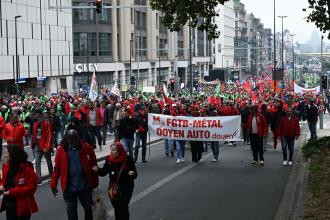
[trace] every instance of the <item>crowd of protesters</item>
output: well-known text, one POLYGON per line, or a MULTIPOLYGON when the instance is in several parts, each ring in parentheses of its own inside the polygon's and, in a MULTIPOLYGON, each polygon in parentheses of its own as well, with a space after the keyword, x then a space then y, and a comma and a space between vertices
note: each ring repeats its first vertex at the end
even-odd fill
MULTIPOLYGON (((268 140, 273 137, 272 147, 276 149, 280 139, 283 155, 283 165, 293 165, 294 141, 300 137, 299 121, 307 121, 311 135, 311 139, 317 139, 316 127, 319 112, 327 110, 329 102, 320 95, 310 94, 298 95, 294 93, 289 85, 283 90, 274 94, 269 87, 269 81, 256 78, 251 78, 244 81, 231 84, 222 83, 215 89, 210 86, 205 86, 195 93, 193 100, 183 93, 177 98, 171 97, 163 91, 148 97, 141 95, 126 95, 126 98, 103 94, 93 101, 81 94, 59 94, 48 97, 43 94, 35 96, 30 93, 15 95, 1 94, 0 123, 0 158, 2 158, 2 149, 3 139, 7 144, 6 151, 9 155, 3 168, 3 175, 0 183, 0 190, 5 196, 4 203, 7 216, 15 215, 24 217, 19 219, 30 219, 31 214, 37 211, 37 207, 34 203, 30 212, 19 210, 20 199, 15 199, 25 192, 34 201, 35 184, 41 183, 41 158, 45 157, 51 181, 51 188, 54 195, 58 194, 57 183, 60 179, 64 200, 66 201, 69 219, 78 219, 77 210, 77 197, 85 210, 85 219, 92 219, 92 190, 98 186, 98 176, 110 175, 110 182, 119 182, 119 187, 123 189, 121 200, 111 200, 115 210, 116 219, 129 219, 128 205, 131 198, 134 186, 134 180, 137 176, 135 165, 138 160, 141 147, 141 162, 146 163, 148 128, 148 113, 161 114, 175 116, 208 117, 241 115, 242 141, 247 145, 251 145, 253 164, 265 165, 264 151, 267 150, 268 140), (111 153, 102 169, 97 166, 95 151, 102 151, 109 135, 113 137, 115 144, 111 144, 111 153), (27 146, 31 146, 34 159, 32 164, 28 162, 23 148, 27 146), (20 184, 15 181, 20 176, 29 175, 24 183, 20 184), (30 184, 28 189, 21 190, 21 185, 30 184), (56 153, 54 165, 51 158, 56 153), (34 162, 36 175, 33 170, 34 162), (24 171, 31 174, 20 173, 24 171)), ((192 156, 192 162, 197 163, 201 160, 203 151, 207 150, 209 145, 213 153, 212 161, 216 163, 219 159, 219 151, 220 145, 228 145, 235 146, 236 142, 211 142, 164 139, 164 153, 166 157, 175 157, 176 164, 184 162, 186 145, 190 145, 192 156)))

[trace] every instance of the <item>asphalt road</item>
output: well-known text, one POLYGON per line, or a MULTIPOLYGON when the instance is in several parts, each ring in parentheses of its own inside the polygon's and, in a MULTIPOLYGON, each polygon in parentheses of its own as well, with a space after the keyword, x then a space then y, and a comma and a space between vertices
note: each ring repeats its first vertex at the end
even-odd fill
MULTIPOLYGON (((250 165, 252 154, 249 146, 239 143, 236 147, 221 145, 219 162, 212 163, 211 150, 203 154, 203 161, 198 164, 192 164, 190 150, 186 149, 186 163, 176 164, 175 158, 165 157, 163 147, 163 141, 151 146, 151 157, 147 158, 148 164, 136 163, 139 175, 135 183, 134 195, 130 207, 131 219, 136 220, 211 220, 215 219, 228 220, 270 220, 274 218, 284 190, 291 168, 282 166, 282 155, 280 150, 275 151, 270 148, 265 153, 265 167, 250 165)), ((61 194, 56 198, 51 194, 48 183, 38 187, 36 196, 40 211, 31 218, 38 220, 66 220, 66 207, 61 194)), ((109 210, 110 219, 114 219, 110 202, 107 197, 106 192, 108 184, 108 177, 101 178, 99 189, 109 210)), ((82 209, 79 204, 79 219, 83 219, 82 209)), ((5 215, 1 213, 0 219, 5 219, 5 215)))

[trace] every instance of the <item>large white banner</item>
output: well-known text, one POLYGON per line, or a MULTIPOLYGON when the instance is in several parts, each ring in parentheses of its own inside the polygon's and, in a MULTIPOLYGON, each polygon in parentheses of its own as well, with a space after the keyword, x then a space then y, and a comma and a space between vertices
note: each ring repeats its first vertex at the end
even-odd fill
POLYGON ((157 114, 148 114, 148 123, 150 134, 156 136, 160 138, 180 140, 201 141, 240 141, 240 116, 214 117, 196 117, 176 116, 172 116, 157 114))
POLYGON ((304 89, 306 88, 301 87, 295 83, 294 84, 294 91, 296 94, 300 94, 309 93, 318 94, 320 91, 320 86, 318 86, 314 88, 308 89, 304 89))

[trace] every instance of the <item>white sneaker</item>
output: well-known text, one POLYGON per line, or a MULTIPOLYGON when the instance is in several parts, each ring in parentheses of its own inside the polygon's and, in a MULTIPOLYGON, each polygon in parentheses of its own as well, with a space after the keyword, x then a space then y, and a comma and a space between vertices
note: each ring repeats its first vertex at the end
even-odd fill
POLYGON ((292 166, 294 164, 292 163, 294 162, 290 161, 288 162, 289 166, 292 166))
POLYGON ((218 160, 214 158, 213 157, 212 162, 217 162, 218 160))
POLYGON ((260 165, 263 166, 264 166, 264 161, 260 161, 260 165))
POLYGON ((285 166, 289 163, 285 160, 286 161, 283 161, 282 165, 285 166))
POLYGON ((181 162, 185 162, 184 158, 181 158, 181 162))
POLYGON ((177 159, 176 163, 180 163, 182 161, 179 159, 177 159))

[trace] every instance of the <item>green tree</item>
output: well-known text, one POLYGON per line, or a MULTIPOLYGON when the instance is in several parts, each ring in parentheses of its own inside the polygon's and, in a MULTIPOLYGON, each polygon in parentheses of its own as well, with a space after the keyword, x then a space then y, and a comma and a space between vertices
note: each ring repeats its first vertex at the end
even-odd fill
POLYGON ((208 34, 209 39, 219 38, 220 33, 217 29, 217 25, 213 23, 213 18, 219 15, 217 10, 216 12, 216 7, 220 4, 224 4, 227 0, 150 0, 150 4, 153 10, 157 10, 163 13, 161 21, 168 28, 172 31, 179 31, 183 26, 187 24, 194 28, 196 28, 201 31, 206 31, 208 34))
MULTIPOLYGON (((303 11, 308 12, 306 11, 310 12, 308 16, 306 21, 315 23, 316 27, 317 27, 324 33, 325 33, 330 30, 330 0, 308 0, 309 4, 309 5, 308 9, 303 9, 303 11)), ((328 35, 328 39, 330 39, 330 32, 328 35)))

